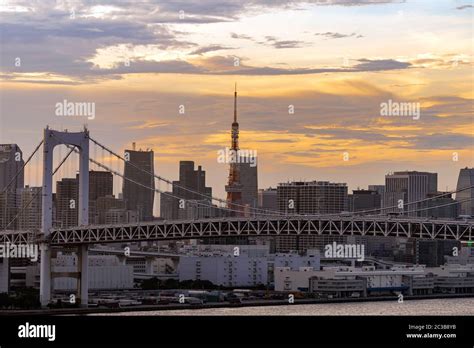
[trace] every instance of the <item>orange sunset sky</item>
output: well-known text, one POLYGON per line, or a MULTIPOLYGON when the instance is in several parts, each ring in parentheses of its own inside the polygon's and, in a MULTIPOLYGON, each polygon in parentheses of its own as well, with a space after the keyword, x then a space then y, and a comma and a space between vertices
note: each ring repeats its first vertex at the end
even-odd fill
MULTIPOLYGON (((179 160, 193 160, 207 171, 207 185, 213 187, 215 195, 223 197, 229 166, 217 162, 217 151, 230 145, 234 82, 238 85, 238 108, 241 148, 256 150, 258 154, 259 188, 266 188, 290 180, 324 180, 347 183, 350 190, 384 183, 384 174, 399 170, 413 170, 439 172, 439 190, 454 189, 460 168, 474 165, 473 90, 473 9, 471 1, 392 1, 388 0, 264 1, 192 0, 188 1, 6 1, 0 3, 1 61, 0 143, 17 143, 28 155, 39 141, 46 125, 59 129, 79 130, 85 123, 94 137, 120 154, 135 141, 138 147, 155 150, 155 171, 166 178, 177 180, 179 160), (95 103, 96 118, 55 116, 55 103, 67 101, 95 103), (420 118, 380 116, 380 104, 389 101, 420 103, 420 118), (185 113, 179 114, 179 105, 184 105, 185 113), (344 152, 350 159, 344 162, 344 152)), ((30 169, 25 178, 28 184, 39 185, 38 176, 30 169)), ((75 166, 62 169, 59 177, 73 175, 75 166)), ((100 159, 102 152, 90 153, 100 159)))

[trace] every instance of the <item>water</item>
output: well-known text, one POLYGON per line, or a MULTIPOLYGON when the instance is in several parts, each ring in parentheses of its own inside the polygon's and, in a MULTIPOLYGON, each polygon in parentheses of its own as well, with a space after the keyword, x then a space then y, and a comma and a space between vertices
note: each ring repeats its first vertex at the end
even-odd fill
POLYGON ((219 308, 183 310, 165 310, 115 313, 105 314, 106 315, 135 316, 178 316, 215 315, 219 316, 232 315, 251 315, 262 316, 285 315, 295 316, 314 315, 474 315, 474 298, 468 298, 464 299, 442 299, 412 300, 399 303, 396 299, 393 301, 369 302, 349 303, 339 303, 296 305, 270 306, 264 307, 219 308))

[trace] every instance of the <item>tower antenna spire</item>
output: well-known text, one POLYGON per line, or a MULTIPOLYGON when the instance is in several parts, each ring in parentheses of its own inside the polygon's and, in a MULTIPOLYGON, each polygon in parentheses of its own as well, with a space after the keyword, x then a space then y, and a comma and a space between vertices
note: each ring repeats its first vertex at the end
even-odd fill
POLYGON ((237 121, 237 84, 235 81, 234 101, 234 123, 238 122, 237 121))
POLYGON ((235 82, 234 99, 234 120, 232 124, 232 130, 231 134, 232 140, 232 149, 237 150, 238 150, 238 145, 239 129, 239 125, 237 121, 237 85, 235 82))

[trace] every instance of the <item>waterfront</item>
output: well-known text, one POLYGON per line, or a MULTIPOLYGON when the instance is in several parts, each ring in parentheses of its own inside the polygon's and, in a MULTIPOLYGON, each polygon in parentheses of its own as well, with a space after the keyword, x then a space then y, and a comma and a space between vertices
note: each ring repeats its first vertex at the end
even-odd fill
POLYGON ((142 316, 185 316, 208 315, 225 316, 229 315, 270 316, 279 315, 302 316, 314 315, 329 316, 334 315, 338 316, 345 315, 446 315, 474 315, 474 298, 464 298, 460 299, 438 299, 416 300, 405 301, 401 304, 396 301, 342 303, 291 305, 281 305, 275 306, 253 307, 216 308, 196 309, 172 310, 142 311, 135 311, 118 313, 100 314, 90 314, 94 315, 142 316))

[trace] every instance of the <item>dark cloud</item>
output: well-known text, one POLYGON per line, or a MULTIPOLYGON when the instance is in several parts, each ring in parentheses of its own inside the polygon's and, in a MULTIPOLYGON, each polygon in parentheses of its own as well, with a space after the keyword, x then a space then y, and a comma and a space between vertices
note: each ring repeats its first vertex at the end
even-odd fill
MULTIPOLYGON (((139 73, 167 73, 190 74, 221 75, 263 76, 278 75, 301 75, 327 73, 370 72, 396 70, 409 68, 411 64, 389 59, 387 60, 375 60, 363 59, 357 60, 361 63, 349 68, 288 68, 266 67, 255 67, 246 64, 241 60, 238 66, 234 66, 236 57, 230 56, 214 56, 192 63, 182 60, 155 61, 135 60, 131 60, 129 65, 121 64, 110 69, 93 67, 91 63, 87 63, 70 65, 68 60, 61 60, 61 57, 56 57, 55 61, 59 64, 54 67, 58 73, 71 73, 79 79, 89 83, 103 79, 119 79, 121 75, 139 73)), ((19 68, 15 68, 13 64, 10 68, 10 72, 19 72, 28 71, 28 69, 19 68)), ((33 65, 32 71, 38 70, 38 65, 33 65)), ((11 77, 8 73, 4 73, 5 76, 11 77)), ((15 62, 12 57, 10 62, 15 62)), ((37 62, 40 67, 42 62, 37 62)))
POLYGON ((400 62, 396 60, 392 59, 375 60, 363 59, 358 59, 359 64, 352 68, 355 71, 373 71, 394 70, 410 68, 411 64, 407 62, 400 62))
POLYGON ((419 135, 410 139, 410 147, 418 149, 429 149, 452 150, 468 148, 474 148, 474 136, 470 136, 461 134, 439 133, 434 134, 424 135, 419 135))

